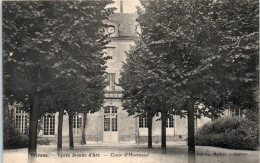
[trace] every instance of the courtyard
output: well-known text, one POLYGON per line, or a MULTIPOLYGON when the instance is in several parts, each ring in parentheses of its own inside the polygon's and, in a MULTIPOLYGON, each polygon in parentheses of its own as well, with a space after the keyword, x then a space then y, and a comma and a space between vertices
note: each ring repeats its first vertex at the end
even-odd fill
POLYGON ((69 163, 73 162, 86 163, 168 163, 195 162, 194 155, 197 163, 259 163, 259 157, 259 26, 259 2, 255 0, 246 1, 240 0, 196 1, 170 0, 130 0, 140 2, 139 7, 129 7, 129 0, 87 0, 83 1, 4 1, 2 9, 3 21, 3 58, 3 80, 3 149, 3 162, 36 163, 69 163), (138 10, 129 12, 126 8, 135 8, 138 10), (227 148, 238 149, 244 150, 232 150, 227 148))
MULTIPOLYGON (((56 145, 39 145, 38 147, 37 156, 35 156, 37 163, 45 163, 49 162, 54 163, 89 162, 102 163, 111 163, 115 162, 126 163, 165 163, 167 162, 182 163, 188 162, 187 158, 188 148, 186 144, 182 143, 178 143, 174 144, 167 145, 167 153, 162 153, 160 145, 154 145, 152 149, 148 149, 146 145, 126 144, 121 144, 113 145, 107 144, 83 145, 75 145, 75 150, 69 150, 68 144, 63 145, 63 151, 59 153, 56 152, 56 145)), ((243 162, 252 163, 259 163, 259 151, 239 150, 233 150, 215 147, 203 146, 196 146, 196 162, 201 163, 211 163, 209 162, 218 163, 245 163, 243 162)), ((27 163, 27 148, 21 149, 3 150, 3 162, 17 162, 17 158, 19 158, 19 163, 27 163)))

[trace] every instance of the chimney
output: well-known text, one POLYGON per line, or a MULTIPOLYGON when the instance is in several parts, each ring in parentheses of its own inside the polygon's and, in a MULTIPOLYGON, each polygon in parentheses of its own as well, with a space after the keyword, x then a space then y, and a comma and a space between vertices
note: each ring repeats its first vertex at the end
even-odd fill
POLYGON ((120 0, 120 13, 123 13, 123 2, 124 1, 120 0))

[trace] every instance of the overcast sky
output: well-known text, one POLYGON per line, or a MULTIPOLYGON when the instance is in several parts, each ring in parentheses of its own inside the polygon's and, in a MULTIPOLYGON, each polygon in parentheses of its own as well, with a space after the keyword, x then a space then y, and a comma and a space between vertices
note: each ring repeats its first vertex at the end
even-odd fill
MULTIPOLYGON (((123 0, 123 12, 126 13, 135 13, 136 11, 136 7, 134 6, 140 6, 140 4, 139 0, 123 0)), ((120 12, 120 0, 113 0, 116 2, 113 4, 108 6, 110 7, 113 6, 111 7, 115 7, 118 9, 115 11, 116 13, 120 12)))

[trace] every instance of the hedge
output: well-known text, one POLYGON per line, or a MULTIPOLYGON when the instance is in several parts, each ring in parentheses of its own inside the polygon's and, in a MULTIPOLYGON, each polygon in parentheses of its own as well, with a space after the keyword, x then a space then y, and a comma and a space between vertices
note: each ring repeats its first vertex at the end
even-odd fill
POLYGON ((212 122, 207 123, 203 125, 200 129, 198 129, 195 135, 195 141, 196 145, 207 146, 214 146, 228 148, 233 149, 237 149, 254 150, 258 148, 259 144, 259 126, 258 122, 253 121, 246 119, 245 119, 238 117, 223 117, 225 118, 220 118, 212 122))

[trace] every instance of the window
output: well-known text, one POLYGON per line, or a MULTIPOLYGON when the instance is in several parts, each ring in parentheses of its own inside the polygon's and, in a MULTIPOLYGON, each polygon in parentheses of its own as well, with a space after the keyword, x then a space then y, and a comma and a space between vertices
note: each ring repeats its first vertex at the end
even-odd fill
POLYGON ((228 116, 242 116, 243 115, 243 111, 239 108, 239 109, 230 108, 229 110, 228 108, 228 116))
POLYGON ((44 128, 43 126, 44 131, 44 135, 54 135, 55 133, 55 115, 51 114, 47 114, 43 116, 43 120, 44 128))
POLYGON ((82 116, 78 114, 75 114, 73 118, 73 133, 76 134, 80 134, 81 133, 82 121, 82 116))
POLYGON ((110 113, 110 107, 105 107, 104 109, 104 113, 110 113))
POLYGON ((116 47, 106 47, 106 51, 105 49, 107 56, 114 57, 115 55, 116 47))
POLYGON ((107 75, 108 85, 109 83, 108 87, 108 90, 111 91, 115 91, 115 73, 108 73, 107 75))
POLYGON ((112 131, 117 131, 117 115, 113 115, 111 116, 112 122, 112 131))
POLYGON ((117 107, 113 106, 108 106, 104 108, 104 131, 117 131, 117 107))
POLYGON ((174 121, 175 121, 172 115, 171 117, 167 118, 166 121, 166 127, 169 128, 174 128, 174 121))
POLYGON ((110 113, 114 114, 118 112, 117 111, 118 108, 114 106, 108 106, 104 108, 104 113, 110 113))
POLYGON ((104 131, 110 131, 110 115, 104 115, 104 131))
POLYGON ((20 108, 22 107, 15 107, 15 117, 14 115, 15 121, 15 126, 18 130, 20 134, 24 135, 27 134, 28 120, 28 114, 24 111, 20 108))
POLYGON ((147 117, 143 118, 144 117, 139 117, 139 128, 148 128, 148 121, 147 117))
POLYGON ((117 113, 117 108, 116 107, 112 107, 112 113, 117 113))

